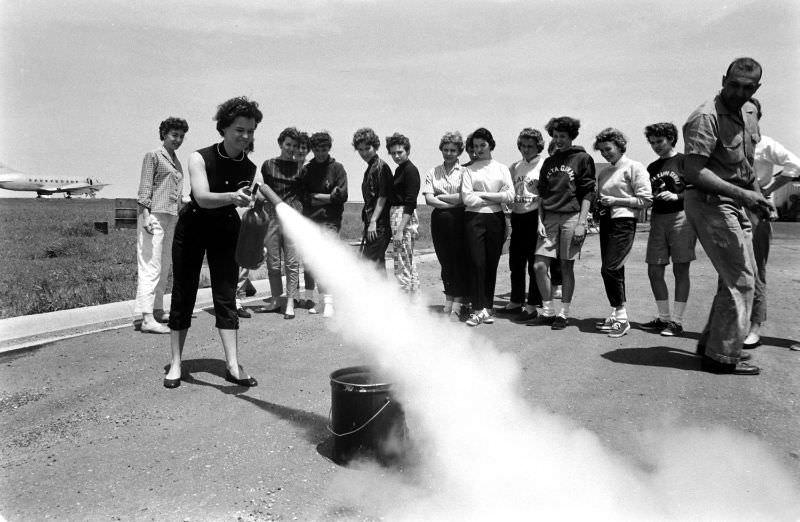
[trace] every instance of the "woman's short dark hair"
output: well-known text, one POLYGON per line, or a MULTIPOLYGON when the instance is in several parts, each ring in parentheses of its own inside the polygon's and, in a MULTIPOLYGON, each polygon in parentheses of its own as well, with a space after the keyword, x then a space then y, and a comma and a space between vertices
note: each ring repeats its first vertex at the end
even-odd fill
POLYGON ((318 147, 323 146, 332 147, 332 137, 328 131, 323 130, 313 133, 309 138, 309 145, 312 149, 318 147))
POLYGON ((247 97, 242 96, 229 99, 218 106, 217 112, 213 119, 217 122, 216 127, 220 135, 223 135, 223 131, 233 123, 237 117, 251 118, 255 120, 256 126, 262 121, 263 115, 257 102, 249 100, 247 97))
POLYGON ((159 138, 163 141, 168 133, 172 130, 176 130, 183 131, 185 134, 189 129, 187 121, 181 118, 173 117, 169 117, 162 121, 159 126, 159 138))
POLYGON ((472 151, 474 148, 473 139, 474 135, 475 134, 472 133, 468 134, 465 140, 465 149, 468 151, 472 151))
POLYGON ((472 135, 472 140, 481 139, 487 142, 490 146, 490 150, 494 150, 496 144, 494 139, 491 133, 488 129, 481 127, 474 131, 472 135))
POLYGON ((392 147, 397 146, 402 146, 406 153, 410 153, 410 147, 411 149, 410 141, 407 137, 399 133, 395 132, 392 136, 388 136, 386 139, 386 144, 387 152, 389 152, 392 147))
POLYGON ((538 130, 531 128, 524 128, 519 134, 517 141, 517 147, 519 148, 523 139, 532 139, 535 143, 539 152, 541 152, 544 148, 544 142, 542 134, 538 130))
POLYGON ((623 133, 619 129, 609 128, 604 129, 596 136, 593 148, 598 151, 601 143, 606 142, 614 143, 622 153, 626 152, 627 140, 623 133))
POLYGON ((295 127, 286 127, 279 135, 277 141, 279 145, 282 145, 286 138, 290 138, 299 143, 300 141, 300 131, 295 127))
POLYGON ((306 148, 309 148, 309 135, 305 132, 300 131, 298 137, 298 145, 305 145, 306 148))
POLYGON ((644 133, 646 138, 655 137, 666 137, 674 148, 676 146, 678 139, 678 131, 675 125, 669 122, 661 122, 646 126, 644 133))
POLYGON ((365 127, 359 129, 354 133, 352 143, 353 147, 356 148, 358 147, 359 143, 364 143, 371 146, 376 149, 376 150, 380 148, 380 140, 376 133, 370 128, 365 127))
POLYGON ((578 136, 580 127, 580 120, 566 116, 558 117, 551 118, 545 126, 547 133, 552 137, 555 131, 566 132, 569 136, 573 140, 578 136))
POLYGON ((439 146, 440 152, 446 144, 452 144, 456 146, 460 155, 463 152, 465 147, 464 140, 461 134, 457 130, 452 132, 446 132, 441 138, 439 146))

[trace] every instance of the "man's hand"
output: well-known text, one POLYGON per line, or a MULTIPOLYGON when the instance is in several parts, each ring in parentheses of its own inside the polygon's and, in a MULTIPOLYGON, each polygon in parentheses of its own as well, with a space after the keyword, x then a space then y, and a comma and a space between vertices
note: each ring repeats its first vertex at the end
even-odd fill
POLYGON ((771 214, 776 211, 772 203, 760 193, 756 191, 745 190, 743 196, 740 198, 743 205, 750 210, 763 219, 768 219, 771 214))

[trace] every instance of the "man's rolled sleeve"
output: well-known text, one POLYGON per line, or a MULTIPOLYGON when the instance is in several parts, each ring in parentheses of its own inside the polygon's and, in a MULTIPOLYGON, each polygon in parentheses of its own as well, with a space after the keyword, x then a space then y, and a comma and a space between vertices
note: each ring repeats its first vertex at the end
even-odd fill
POLYGON ((693 154, 709 158, 715 149, 718 139, 718 130, 716 120, 707 114, 699 114, 688 120, 684 127, 683 131, 686 155, 693 154))

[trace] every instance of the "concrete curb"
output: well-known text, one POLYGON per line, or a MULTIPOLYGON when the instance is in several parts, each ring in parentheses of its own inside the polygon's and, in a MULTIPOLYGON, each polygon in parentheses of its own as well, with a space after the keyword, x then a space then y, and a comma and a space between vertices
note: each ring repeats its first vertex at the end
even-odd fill
MULTIPOLYGON (((135 304, 134 300, 11 318, 0 320, 0 354, 21 350, 31 349, 69 338, 120 328, 133 327, 134 321, 138 318, 134 311, 135 304)), ((212 306, 211 288, 203 288, 198 291, 195 313, 208 309, 212 306)), ((259 300, 270 296, 268 280, 264 279, 252 281, 257 293, 243 302, 250 302, 259 300)), ((437 259, 434 253, 424 253, 416 257, 417 262, 424 263, 437 259)), ((171 295, 165 295, 164 306, 169 310, 171 295)), ((392 261, 387 258, 387 270, 391 271, 393 267, 392 261)))

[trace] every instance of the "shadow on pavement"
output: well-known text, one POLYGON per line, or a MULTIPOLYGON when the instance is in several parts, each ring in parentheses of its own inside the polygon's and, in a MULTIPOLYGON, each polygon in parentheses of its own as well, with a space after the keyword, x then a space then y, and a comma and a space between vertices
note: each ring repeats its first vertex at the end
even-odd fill
POLYGON ((621 348, 602 354, 601 357, 616 363, 660 367, 664 367, 687 370, 701 371, 700 364, 700 358, 693 353, 665 346, 655 346, 657 347, 625 348, 621 348))
POLYGON ((328 419, 321 415, 273 403, 244 394, 249 388, 232 384, 220 385, 198 379, 191 374, 206 372, 225 380, 226 366, 224 361, 217 359, 191 359, 182 361, 182 380, 188 384, 194 384, 214 388, 225 394, 232 395, 237 398, 246 401, 267 412, 291 423, 297 427, 302 429, 304 438, 310 443, 316 445, 317 453, 333 462, 333 438, 327 429, 328 419))

